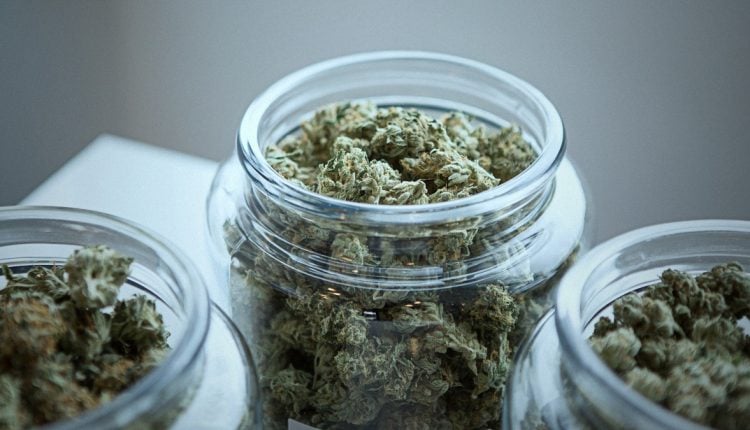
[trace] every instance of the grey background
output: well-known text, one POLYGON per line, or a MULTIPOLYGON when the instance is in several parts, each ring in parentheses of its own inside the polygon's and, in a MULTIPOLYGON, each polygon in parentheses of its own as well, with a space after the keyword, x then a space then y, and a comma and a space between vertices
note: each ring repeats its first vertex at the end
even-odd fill
POLYGON ((100 133, 108 132, 218 160, 228 157, 242 113, 255 96, 279 77, 311 63, 344 54, 381 49, 422 49, 456 54, 489 63, 522 77, 541 89, 564 115, 570 153, 589 183, 595 223, 594 236, 596 242, 636 227, 666 221, 712 217, 750 219, 749 177, 750 145, 750 2, 654 1, 499 2, 495 1, 382 1, 370 2, 334 1, 236 2, 182 1, 5 1, 0 2, 0 204, 14 204, 100 133))

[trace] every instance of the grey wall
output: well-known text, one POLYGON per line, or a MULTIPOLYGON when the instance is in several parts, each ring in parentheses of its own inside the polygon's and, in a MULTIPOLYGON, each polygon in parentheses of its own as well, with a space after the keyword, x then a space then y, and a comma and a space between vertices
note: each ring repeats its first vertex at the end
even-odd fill
POLYGON ((19 1, 0 1, 0 205, 14 204, 102 131, 108 128, 116 106, 111 92, 112 46, 115 38, 105 17, 109 14, 109 7, 103 3, 19 1))
POLYGON ((423 49, 457 54, 492 64, 525 78, 546 93, 564 116, 571 155, 590 183, 598 241, 639 226, 672 220, 713 217, 750 219, 749 177, 750 147, 750 2, 654 1, 503 2, 383 1, 370 2, 332 1, 239 2, 177 1, 146 2, 40 1, 3 1, 0 10, 0 204, 14 204, 100 132, 109 132, 219 160, 229 154, 241 115, 254 96, 279 77, 313 62, 343 54, 378 49, 423 49))

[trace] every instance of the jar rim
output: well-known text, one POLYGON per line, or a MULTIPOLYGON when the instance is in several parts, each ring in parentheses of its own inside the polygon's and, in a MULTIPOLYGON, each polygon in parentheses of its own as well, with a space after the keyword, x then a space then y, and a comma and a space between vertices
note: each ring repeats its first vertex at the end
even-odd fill
POLYGON ((507 72, 481 62, 447 54, 421 51, 375 51, 334 58, 308 66, 286 76, 274 83, 252 102, 243 116, 237 135, 237 151, 244 169, 249 176, 257 180, 267 189, 273 189, 286 203, 301 211, 326 219, 346 219, 355 218, 362 223, 386 223, 395 225, 439 222, 452 217, 458 212, 464 217, 477 216, 502 207, 510 207, 549 182, 565 154, 566 141, 562 119, 552 103, 537 89, 525 81, 507 72), (547 132, 540 152, 532 164, 512 179, 488 190, 470 196, 444 202, 415 205, 380 205, 347 201, 323 195, 295 186, 276 172, 265 159, 259 140, 259 132, 265 114, 275 101, 314 78, 353 65, 372 64, 393 61, 422 61, 461 67, 499 82, 508 84, 518 91, 544 115, 544 125, 547 132))
MULTIPOLYGON (((104 228, 114 237, 128 238, 156 252, 161 263, 174 272, 182 309, 185 315, 185 320, 190 322, 190 329, 184 330, 181 338, 159 365, 110 401, 96 408, 86 411, 71 419, 50 423, 41 427, 46 430, 69 430, 115 422, 122 424, 121 420, 113 419, 120 416, 127 421, 149 412, 152 403, 158 395, 158 389, 177 379, 187 372, 200 354, 208 333, 210 306, 207 290, 202 277, 184 254, 163 237, 123 218, 95 211, 75 208, 48 206, 0 206, 0 222, 31 220, 63 222, 74 225, 93 225, 104 228)), ((67 240, 49 240, 49 244, 56 243, 78 245, 67 240)))
POLYGON ((750 233, 750 221, 717 219, 708 219, 666 223, 641 228, 619 235, 600 244, 587 253, 568 270, 560 281, 555 301, 555 323, 561 347, 563 364, 576 369, 584 369, 593 384, 607 388, 607 394, 613 402, 651 420, 662 428, 705 429, 706 427, 668 410, 627 386, 618 375, 605 364, 589 345, 583 335, 584 323, 581 313, 584 288, 591 275, 602 265, 619 252, 632 246, 670 236, 697 233, 750 233))

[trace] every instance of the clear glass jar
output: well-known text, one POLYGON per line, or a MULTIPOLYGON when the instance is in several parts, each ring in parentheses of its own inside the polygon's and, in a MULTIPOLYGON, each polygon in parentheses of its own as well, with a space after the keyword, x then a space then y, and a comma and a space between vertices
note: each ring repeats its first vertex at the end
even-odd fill
POLYGON ((669 268, 697 275, 716 265, 734 261, 750 268, 750 221, 704 220, 662 224, 633 231, 612 239, 598 246, 577 261, 560 282, 554 313, 550 311, 535 329, 516 357, 515 367, 508 386, 510 400, 505 403, 503 429, 551 428, 673 429, 678 430, 707 428, 674 413, 649 400, 625 384, 598 356, 588 344, 595 323, 617 298, 658 282, 660 273, 669 268))
POLYGON ((457 57, 421 52, 376 52, 330 60, 293 73, 270 87, 250 105, 240 125, 236 153, 219 168, 207 203, 209 228, 220 269, 228 278, 233 318, 245 336, 258 363, 260 380, 265 395, 264 414, 268 428, 283 428, 297 420, 312 426, 359 428, 413 428, 426 425, 457 427, 498 427, 507 360, 526 332, 549 305, 553 282, 585 242, 587 203, 581 180, 565 154, 564 130, 559 114, 540 92, 522 80, 490 66, 457 57), (415 107, 435 116, 452 111, 465 112, 490 129, 515 123, 538 154, 537 160, 521 174, 493 189, 466 198, 428 205, 382 206, 337 200, 295 187, 278 175, 263 158, 266 147, 299 130, 299 125, 325 104, 365 99, 381 106, 415 107), (478 325, 493 326, 492 316, 481 316, 480 308, 494 299, 499 285, 506 286, 521 308, 513 332, 481 331, 478 325), (429 357, 443 364, 426 370, 419 356, 424 343, 438 335, 447 337, 431 347, 446 350, 429 357), (379 352, 400 362, 385 369, 376 369, 379 352), (461 354, 473 355, 462 369, 445 364, 461 354), (459 352, 465 345, 447 338, 458 333, 477 350, 459 352), (430 370, 444 375, 429 379, 430 370))
MULTIPOLYGON (((42 428, 52 430, 95 429, 158 429, 171 428, 212 429, 255 428, 259 426, 257 377, 252 359, 242 337, 226 316, 210 302, 201 276, 185 257, 157 236, 122 219, 90 211, 47 207, 0 207, 0 265, 5 264, 15 273, 24 273, 34 266, 63 265, 74 250, 86 245, 106 245, 134 259, 129 277, 119 292, 119 298, 128 298, 137 293, 154 300, 170 335, 168 339, 171 351, 159 366, 110 401, 73 419, 49 424, 42 428)), ((4 278, 0 278, 0 287, 4 286, 4 278)))

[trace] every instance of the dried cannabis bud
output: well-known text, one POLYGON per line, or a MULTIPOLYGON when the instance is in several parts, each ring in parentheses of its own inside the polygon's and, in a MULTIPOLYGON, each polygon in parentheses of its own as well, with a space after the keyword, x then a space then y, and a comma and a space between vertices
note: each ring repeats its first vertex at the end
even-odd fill
POLYGON ((750 415, 750 336, 744 333, 738 322, 750 315, 750 277, 736 262, 713 267, 710 271, 695 277, 679 271, 669 270, 662 273, 660 282, 645 289, 644 294, 630 293, 613 303, 614 319, 603 317, 596 323, 594 334, 590 339, 591 346, 609 366, 623 378, 627 384, 648 398, 693 421, 723 430, 746 428, 750 415))
POLYGON ((276 145, 270 146, 266 152, 266 159, 279 174, 298 185, 324 195, 355 202, 392 205, 421 204, 452 200, 484 191, 512 178, 534 161, 536 154, 516 127, 507 127, 495 132, 489 132, 484 126, 473 126, 469 117, 457 112, 451 113, 439 121, 417 110, 398 107, 378 108, 370 103, 346 103, 329 106, 315 113, 314 119, 302 124, 302 134, 288 137, 276 145))
POLYGON ((157 365, 169 349, 166 340, 168 336, 154 302, 140 295, 120 302, 116 298, 120 288, 127 278, 132 260, 104 246, 93 246, 76 250, 62 267, 34 267, 23 274, 13 273, 7 265, 2 266, 6 284, 0 291, 0 409, 0 429, 24 429, 74 417, 111 399, 157 365))
MULTIPOLYGON (((524 285, 533 282, 524 247, 510 240, 518 231, 517 220, 500 216, 483 232, 475 219, 449 220, 428 230, 422 227, 377 232, 348 229, 345 222, 335 225, 313 223, 261 196, 247 196, 256 200, 260 227, 271 228, 284 255, 254 245, 264 240, 233 248, 232 315, 247 336, 259 363, 259 374, 264 391, 266 427, 284 429, 289 418, 320 428, 403 429, 470 429, 499 428, 504 386, 519 335, 516 331, 521 310, 507 287, 512 281, 524 285), (500 278, 444 289, 365 285, 364 279, 396 280, 409 278, 415 270, 430 269, 448 278, 465 276, 467 260, 472 259, 472 270, 490 270, 514 258, 521 261, 500 278), (306 271, 303 260, 315 261, 327 273, 347 275, 347 281, 335 283, 306 271)), ((382 205, 411 205, 446 201, 480 193, 512 178, 533 162, 537 155, 515 126, 491 132, 461 113, 450 113, 439 121, 417 110, 397 107, 379 108, 370 103, 349 103, 327 106, 301 125, 301 132, 267 148, 266 160, 278 173, 294 185, 341 200, 382 205)), ((261 234, 259 230, 240 232, 230 225, 226 234, 233 237, 261 234)), ((524 210, 516 210, 513 216, 524 217, 524 210)))

